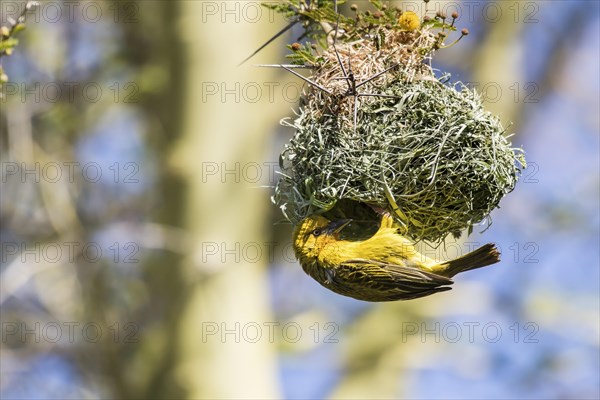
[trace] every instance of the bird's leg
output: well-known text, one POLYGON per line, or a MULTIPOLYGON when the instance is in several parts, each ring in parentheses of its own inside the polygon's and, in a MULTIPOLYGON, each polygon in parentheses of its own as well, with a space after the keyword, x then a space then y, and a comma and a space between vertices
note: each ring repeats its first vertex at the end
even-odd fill
POLYGON ((389 213, 386 209, 369 203, 364 203, 366 204, 374 211, 379 215, 382 215, 389 214, 389 213))
POLYGON ((372 204, 366 203, 375 213, 381 217, 381 221, 379 230, 391 228, 395 227, 394 226, 395 222, 390 212, 384 208, 377 206, 372 204))

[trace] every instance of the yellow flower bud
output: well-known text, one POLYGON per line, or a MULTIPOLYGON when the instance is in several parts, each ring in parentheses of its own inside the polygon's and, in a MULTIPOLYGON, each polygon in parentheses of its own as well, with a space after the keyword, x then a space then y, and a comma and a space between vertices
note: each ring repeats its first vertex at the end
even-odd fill
POLYGON ((418 29, 420 26, 420 20, 416 13, 410 11, 406 11, 400 16, 399 21, 400 27, 405 30, 412 31, 418 29))

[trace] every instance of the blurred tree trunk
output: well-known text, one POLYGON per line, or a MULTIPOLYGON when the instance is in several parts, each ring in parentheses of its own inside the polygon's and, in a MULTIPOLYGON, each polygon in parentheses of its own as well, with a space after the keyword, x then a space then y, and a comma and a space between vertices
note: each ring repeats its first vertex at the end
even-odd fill
MULTIPOLYGON (((282 397, 278 391, 275 346, 264 337, 254 344, 243 339, 242 330, 246 323, 256 323, 264 328, 263 322, 274 321, 270 308, 266 269, 269 260, 264 246, 270 191, 257 188, 262 183, 246 182, 244 169, 249 163, 261 165, 268 156, 268 140, 273 124, 285 111, 285 105, 266 104, 266 96, 254 103, 245 98, 242 89, 246 83, 266 81, 272 72, 253 67, 250 63, 241 67, 235 67, 260 42, 258 24, 222 23, 220 16, 208 16, 203 7, 203 2, 182 2, 181 6, 180 31, 185 45, 185 55, 182 67, 186 86, 182 94, 181 138, 176 145, 170 161, 172 166, 183 175, 188 190, 183 204, 168 202, 170 206, 183 212, 185 229, 190 233, 192 246, 188 249, 185 267, 188 281, 193 282, 187 302, 180 311, 177 338, 179 345, 176 378, 191 398, 269 398, 282 397), (256 259, 245 259, 244 247, 249 244, 262 249, 262 255, 256 259), (203 337, 207 324, 220 329, 217 334, 203 337), (208 86, 219 89, 218 95, 208 96, 208 86), (235 332, 222 336, 224 328, 235 332), (222 97, 225 89, 234 92, 222 97), (204 174, 217 168, 217 174, 204 174)), ((267 24, 260 24, 267 33, 274 26, 267 24)), ((261 174, 268 172, 262 167, 261 174)))
POLYGON ((505 126, 510 122, 517 124, 523 110, 524 97, 528 92, 524 78, 523 69, 525 53, 525 46, 522 31, 524 27, 523 21, 527 16, 523 15, 523 8, 516 3, 504 2, 495 2, 503 17, 496 23, 489 23, 484 25, 488 29, 484 38, 474 50, 472 72, 474 82, 480 83, 479 89, 488 84, 493 84, 500 88, 500 93, 496 94, 492 92, 487 94, 493 101, 486 102, 485 106, 487 110, 499 116, 505 126), (501 62, 502 68, 497 67, 501 62))

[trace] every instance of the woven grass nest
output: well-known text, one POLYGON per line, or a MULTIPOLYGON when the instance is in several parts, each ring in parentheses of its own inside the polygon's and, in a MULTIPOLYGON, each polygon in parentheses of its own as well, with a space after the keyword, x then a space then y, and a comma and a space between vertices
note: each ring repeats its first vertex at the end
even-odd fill
POLYGON ((280 155, 281 177, 276 187, 273 199, 288 220, 294 223, 311 214, 330 211, 342 200, 353 200, 390 211, 408 236, 415 240, 439 242, 449 234, 459 235, 461 231, 485 220, 506 194, 513 190, 525 162, 521 151, 512 147, 498 118, 485 110, 479 94, 460 83, 449 84, 447 75, 438 80, 427 63, 428 51, 438 38, 427 29, 411 32, 381 28, 385 38, 383 43, 368 39, 343 42, 328 47, 318 56, 301 102, 295 120, 283 122, 294 128, 295 133, 280 155))

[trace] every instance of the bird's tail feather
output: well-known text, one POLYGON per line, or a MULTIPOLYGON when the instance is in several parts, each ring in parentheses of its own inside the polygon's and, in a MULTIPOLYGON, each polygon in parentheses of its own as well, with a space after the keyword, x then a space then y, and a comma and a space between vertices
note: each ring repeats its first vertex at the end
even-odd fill
POLYGON ((457 274, 466 271, 483 267, 500 261, 500 254, 494 244, 489 243, 476 250, 456 259, 448 261, 442 264, 445 266, 444 276, 452 277, 457 274))

